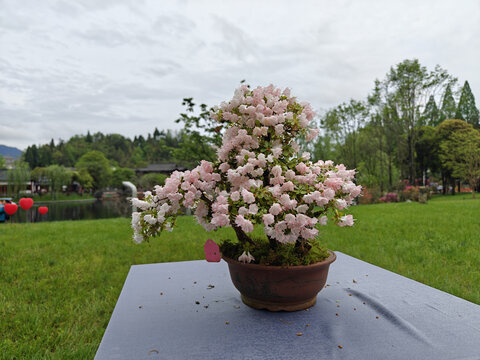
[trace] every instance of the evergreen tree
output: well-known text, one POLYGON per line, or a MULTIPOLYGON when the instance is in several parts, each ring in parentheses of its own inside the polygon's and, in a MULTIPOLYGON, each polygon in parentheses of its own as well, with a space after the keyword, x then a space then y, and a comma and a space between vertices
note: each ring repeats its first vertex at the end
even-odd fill
POLYGON ((28 146, 24 154, 24 160, 29 164, 30 168, 34 168, 38 166, 39 161, 39 157, 37 147, 36 145, 28 146))
POLYGON ((430 95, 429 99, 425 107, 424 111, 422 115, 422 125, 437 126, 440 122, 440 114, 434 98, 433 95, 430 95))
POLYGON ((93 138, 89 131, 87 131, 87 134, 85 140, 87 143, 91 143, 93 142, 93 138))
POLYGON ((455 99, 454 99, 450 85, 449 84, 446 88, 445 93, 443 99, 441 110, 441 121, 455 118, 456 108, 455 99))
POLYGON ((154 140, 158 140, 160 137, 160 133, 158 129, 157 128, 156 126, 153 134, 153 136, 154 140))
POLYGON ((474 96, 469 85, 468 81, 465 81, 464 87, 463 87, 458 106, 455 117, 458 119, 461 119, 471 124, 475 127, 479 128, 479 111, 476 106, 474 96))

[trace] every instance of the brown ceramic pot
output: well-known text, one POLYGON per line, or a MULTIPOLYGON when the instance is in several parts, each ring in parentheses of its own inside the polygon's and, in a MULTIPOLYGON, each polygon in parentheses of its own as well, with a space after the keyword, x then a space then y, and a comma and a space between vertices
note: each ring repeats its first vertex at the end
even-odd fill
POLYGON ((302 310, 313 306, 316 302, 316 298, 318 293, 325 285, 330 264, 336 260, 336 254, 329 250, 330 256, 325 260, 311 265, 286 267, 276 266, 269 266, 254 264, 245 264, 223 256, 223 258, 228 264, 230 275, 234 286, 240 291, 242 300, 248 306, 258 309, 266 309, 270 311, 293 311, 302 310))

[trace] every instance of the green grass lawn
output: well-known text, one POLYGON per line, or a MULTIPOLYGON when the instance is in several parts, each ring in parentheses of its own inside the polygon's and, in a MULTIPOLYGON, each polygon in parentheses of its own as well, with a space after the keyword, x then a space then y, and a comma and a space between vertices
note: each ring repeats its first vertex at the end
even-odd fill
MULTIPOLYGON (((171 233, 167 233, 149 243, 138 245, 132 243, 128 219, 56 222, 32 224, 0 224, 0 359, 90 359, 94 356, 110 317, 131 264, 203 259, 203 242, 209 237, 219 239, 234 235, 230 228, 208 234, 190 217, 178 218, 178 227, 171 233)), ((326 247, 343 252, 476 303, 480 305, 480 237, 480 200, 472 200, 469 196, 461 195, 434 198, 427 204, 405 203, 356 206, 350 210, 358 220, 354 228, 323 227, 320 232, 326 247)))

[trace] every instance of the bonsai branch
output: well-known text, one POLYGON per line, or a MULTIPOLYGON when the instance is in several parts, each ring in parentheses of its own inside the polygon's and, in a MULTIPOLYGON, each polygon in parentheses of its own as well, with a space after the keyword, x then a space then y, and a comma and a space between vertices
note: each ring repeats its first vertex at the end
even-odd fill
POLYGON ((255 242, 239 227, 231 220, 230 223, 236 234, 239 241, 243 242, 243 243, 247 242, 254 246, 256 246, 255 242))

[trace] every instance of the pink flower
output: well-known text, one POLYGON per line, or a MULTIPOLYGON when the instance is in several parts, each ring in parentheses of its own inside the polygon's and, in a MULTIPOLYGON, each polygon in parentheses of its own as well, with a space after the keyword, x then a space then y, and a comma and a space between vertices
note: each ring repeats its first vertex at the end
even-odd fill
POLYGON ((284 127, 283 124, 277 124, 275 127, 275 133, 277 136, 281 136, 282 135, 284 131, 284 127))
POLYGON ((237 191, 235 191, 231 193, 230 197, 232 201, 238 201, 240 198, 240 193, 237 191))
POLYGON ((275 203, 270 207, 269 212, 269 213, 276 216, 282 212, 282 208, 280 204, 276 203, 275 203))
POLYGON ((307 169, 307 165, 302 162, 300 163, 296 166, 296 170, 301 174, 304 174, 305 173, 307 169))
POLYGON ((229 219, 228 215, 224 214, 214 214, 211 223, 219 227, 229 226, 229 219))
POLYGON ((223 172, 228 172, 226 171, 230 169, 230 165, 227 163, 222 163, 219 167, 219 169, 223 172))
POLYGON ((325 180, 325 185, 335 191, 337 191, 341 189, 343 185, 344 181, 340 178, 334 178, 330 177, 325 180))
POLYGON ((292 170, 287 170, 285 174, 285 178, 288 180, 293 180, 296 176, 295 172, 292 170))
POLYGON ((335 191, 332 189, 325 189, 323 193, 323 195, 328 201, 332 200, 335 196, 335 191))
POLYGON ((317 137, 319 133, 319 129, 311 129, 306 137, 306 141, 311 141, 316 137, 317 137))
POLYGON ((270 179, 270 184, 275 185, 280 185, 284 183, 285 179, 285 177, 281 176, 277 177, 275 177, 270 179))
POLYGON ((255 202, 255 198, 253 194, 254 193, 252 193, 245 189, 243 189, 241 193, 242 195, 243 200, 247 203, 251 203, 255 202))
POLYGON ((246 219, 245 219, 243 215, 237 215, 236 217, 235 224, 241 228, 245 233, 249 233, 253 231, 254 228, 252 222, 246 219))
POLYGON ((347 202, 343 199, 336 199, 335 202, 335 207, 339 210, 341 210, 345 208, 346 206, 347 208, 347 202))
POLYGON ((265 226, 268 226, 274 223, 274 216, 271 214, 267 214, 263 215, 262 219, 265 226))
POLYGON ((281 188, 282 191, 284 192, 289 191, 293 191, 295 187, 293 183, 294 182, 289 181, 285 183, 284 183, 281 188))
POLYGON ((304 204, 297 207, 297 212, 300 213, 305 213, 308 209, 309 208, 308 205, 304 204))
POLYGON ((278 165, 274 166, 271 170, 271 174, 272 173, 274 177, 278 177, 281 176, 282 172, 282 168, 278 165))
POLYGON ((282 147, 279 145, 272 147, 272 153, 275 158, 277 158, 281 155, 282 151, 282 147))
POLYGON ((295 215, 291 214, 287 214, 285 217, 285 221, 290 228, 294 226, 291 225, 294 225, 296 220, 295 215))
POLYGON ((323 225, 327 225, 328 218, 326 217, 328 216, 322 216, 319 221, 319 224, 325 226, 323 225))
POLYGON ((313 229, 305 227, 304 226, 301 230, 301 236, 307 240, 315 238, 318 233, 318 230, 314 228, 313 229))
MULTIPOLYGON (((262 136, 262 132, 261 128, 257 127, 255 127, 253 131, 253 135, 258 137, 262 136)), ((261 115, 262 117, 264 116, 262 115, 261 115)))
POLYGON ((255 204, 251 204, 249 207, 248 212, 249 214, 256 215, 258 211, 258 206, 255 204))
POLYGON ((341 227, 348 226, 353 226, 354 224, 354 220, 352 215, 348 215, 341 217, 339 223, 337 224, 341 227))

